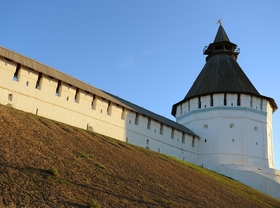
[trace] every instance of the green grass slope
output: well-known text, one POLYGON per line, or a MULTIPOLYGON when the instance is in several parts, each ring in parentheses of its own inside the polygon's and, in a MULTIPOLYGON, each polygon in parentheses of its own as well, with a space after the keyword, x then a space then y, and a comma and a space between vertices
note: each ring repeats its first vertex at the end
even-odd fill
POLYGON ((167 156, 155 153, 148 150, 121 142, 117 140, 60 123, 0 105, 0 207, 73 207, 77 208, 96 207, 167 207, 280 207, 280 201, 272 198, 233 180, 197 166, 186 163, 167 156))

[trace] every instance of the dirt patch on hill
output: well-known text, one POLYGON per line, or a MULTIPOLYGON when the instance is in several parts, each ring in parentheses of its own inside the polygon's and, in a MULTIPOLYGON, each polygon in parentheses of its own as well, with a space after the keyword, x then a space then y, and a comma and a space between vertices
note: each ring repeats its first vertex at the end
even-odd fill
POLYGON ((103 136, 30 114, 0 105, 0 207, 130 207, 258 207, 280 207, 280 202, 233 180, 199 167, 180 162, 171 158, 103 136))

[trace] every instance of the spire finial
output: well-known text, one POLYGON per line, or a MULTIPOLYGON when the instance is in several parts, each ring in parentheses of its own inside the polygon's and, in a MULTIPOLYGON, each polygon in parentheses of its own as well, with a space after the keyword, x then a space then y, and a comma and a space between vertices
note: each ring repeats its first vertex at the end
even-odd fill
POLYGON ((222 26, 222 21, 221 16, 220 18, 217 22, 216 24, 220 23, 220 26, 222 26))

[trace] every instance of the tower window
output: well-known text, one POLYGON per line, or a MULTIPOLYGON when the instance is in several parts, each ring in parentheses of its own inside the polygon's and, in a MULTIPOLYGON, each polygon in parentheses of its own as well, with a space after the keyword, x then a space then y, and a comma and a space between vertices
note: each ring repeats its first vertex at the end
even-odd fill
POLYGON ((188 101, 188 111, 190 111, 190 101, 188 101))
POLYGON ((198 97, 198 108, 201 108, 201 99, 202 98, 198 97))
POLYGON ((238 94, 237 97, 237 106, 240 106, 241 105, 240 94, 238 94))
POLYGON ((253 107, 253 97, 251 95, 250 103, 250 107, 253 107))
POLYGON ((261 98, 260 106, 260 110, 263 110, 263 100, 261 98))
POLYGON ((171 135, 171 139, 174 139, 174 129, 172 127, 171 135))
POLYGON ((258 131, 258 127, 256 125, 254 128, 254 131, 258 131))
POLYGON ((225 92, 224 97, 224 106, 228 105, 227 104, 227 96, 225 92))
POLYGON ((210 106, 213 106, 214 102, 212 93, 210 96, 210 106))
POLYGON ((230 128, 234 128, 234 124, 232 122, 229 126, 230 128))

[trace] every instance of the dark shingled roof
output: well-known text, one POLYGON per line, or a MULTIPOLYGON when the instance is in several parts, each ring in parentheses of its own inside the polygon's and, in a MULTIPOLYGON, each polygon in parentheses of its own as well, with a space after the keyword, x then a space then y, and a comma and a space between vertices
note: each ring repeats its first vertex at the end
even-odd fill
POLYGON ((260 95, 236 61, 237 57, 239 53, 239 50, 236 50, 237 45, 229 41, 229 39, 222 26, 220 25, 214 41, 204 50, 204 54, 208 55, 206 59, 206 63, 195 81, 187 94, 183 100, 173 105, 172 111, 172 115, 175 116, 177 106, 182 103, 194 97, 212 94, 217 93, 236 93, 253 95, 259 97, 267 99, 271 104, 275 112, 277 108, 275 101, 271 98, 260 95))
POLYGON ((226 33, 221 25, 220 26, 217 33, 215 38, 214 40, 215 44, 216 42, 220 42, 225 41, 230 42, 230 41, 226 33))
POLYGON ((239 93, 250 94, 260 96, 259 92, 256 89, 250 81, 239 65, 232 56, 220 54, 219 55, 213 56, 205 65, 185 97, 184 100, 190 99, 190 98, 207 94, 220 93, 218 92, 227 93, 225 92, 232 93, 239 93))

